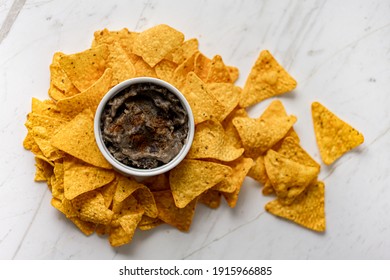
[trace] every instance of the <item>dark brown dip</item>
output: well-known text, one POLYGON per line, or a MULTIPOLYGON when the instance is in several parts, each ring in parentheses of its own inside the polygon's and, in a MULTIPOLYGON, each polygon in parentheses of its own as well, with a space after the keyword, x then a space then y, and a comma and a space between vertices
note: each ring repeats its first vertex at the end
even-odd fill
POLYGON ((103 140, 107 148, 114 158, 126 165, 132 167, 144 169, 151 169, 165 164, 172 160, 179 152, 182 148, 186 140, 188 132, 188 115, 177 96, 164 87, 149 83, 134 84, 123 90, 108 101, 102 113, 101 120, 101 128, 103 140))

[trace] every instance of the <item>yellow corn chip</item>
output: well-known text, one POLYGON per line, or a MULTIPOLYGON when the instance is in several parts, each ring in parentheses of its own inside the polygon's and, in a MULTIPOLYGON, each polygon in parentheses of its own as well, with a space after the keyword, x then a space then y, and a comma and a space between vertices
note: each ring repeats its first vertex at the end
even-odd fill
POLYGON ((188 153, 187 158, 198 159, 205 159, 209 158, 224 161, 232 161, 240 157, 243 153, 244 149, 240 148, 238 149, 228 143, 227 137, 221 124, 216 121, 208 120, 197 125, 195 129, 195 134, 194 139, 189 152, 188 153))
POLYGON ((250 177, 264 185, 266 184, 266 183, 269 179, 267 174, 266 171, 264 163, 264 157, 265 156, 261 155, 255 159, 254 164, 250 170, 249 169, 248 176, 250 177))
POLYGON ((267 50, 261 52, 248 77, 243 90, 240 102, 240 107, 247 107, 270 97, 282 94, 293 90, 297 84, 293 77, 290 76, 267 50))
POLYGON ((164 224, 164 221, 163 221, 157 217, 158 218, 151 218, 148 216, 144 215, 138 225, 138 228, 143 231, 150 230, 162 224, 164 224))
POLYGON ((280 106, 280 101, 273 101, 261 116, 257 119, 238 117, 233 119, 233 123, 237 130, 248 155, 253 158, 255 158, 265 152, 283 138, 296 121, 296 117, 292 115, 288 116, 283 114, 271 114, 270 112, 274 111, 274 108, 280 106))
POLYGON ((221 56, 219 55, 215 55, 211 61, 206 81, 208 83, 232 83, 231 77, 228 69, 224 63, 221 56))
POLYGON ((171 82, 173 77, 174 72, 177 67, 177 64, 173 62, 166 59, 162 59, 155 67, 155 71, 156 73, 158 78, 164 80, 168 82, 171 82))
POLYGON ((103 44, 98 46, 79 53, 68 55, 64 55, 59 61, 60 66, 64 70, 68 77, 71 81, 76 87, 80 91, 84 91, 95 83, 103 74, 107 66, 107 60, 109 53, 107 45, 103 44))
POLYGON ((188 58, 182 63, 178 65, 173 74, 172 81, 173 85, 182 91, 186 84, 188 74, 194 70, 194 66, 195 58, 197 55, 197 53, 194 53, 193 55, 188 58))
POLYGON ((170 225, 175 227, 181 231, 188 231, 190 228, 194 214, 197 201, 196 199, 187 204, 184 208, 178 208, 175 204, 174 198, 173 197, 171 191, 160 191, 153 193, 157 205, 158 211, 158 218, 170 225))
POLYGON ((233 170, 231 174, 224 180, 212 189, 223 191, 223 195, 227 202, 230 207, 233 208, 236 206, 243 182, 248 172, 251 168, 253 164, 253 160, 250 158, 243 158, 243 157, 229 164, 233 170))
POLYGON ((167 54, 180 46, 184 40, 184 35, 180 32, 165 24, 161 24, 153 27, 139 34, 135 40, 133 47, 133 52, 137 55, 141 56, 145 62, 146 62, 152 67, 153 67, 164 58, 167 54))
POLYGON ((279 199, 272 201, 266 204, 265 209, 269 212, 275 215, 292 221, 300 225, 315 231, 319 231, 320 232, 325 231, 326 226, 325 215, 325 211, 324 184, 321 182, 316 182, 309 186, 306 191, 299 196, 292 205, 285 205, 281 203, 279 199))
POLYGON ((306 166, 289 159, 278 153, 272 150, 269 150, 264 158, 264 162, 267 174, 273 187, 280 202, 288 205, 294 202, 294 201, 306 188, 311 182, 316 179, 319 172, 319 167, 306 166))
POLYGON ((193 112, 195 125, 207 120, 213 119, 213 118, 221 121, 225 111, 226 110, 223 104, 222 104, 211 94, 207 91, 206 86, 202 81, 194 72, 190 72, 187 76, 185 87, 182 91, 190 105, 193 112))
POLYGON ((364 142, 364 137, 361 133, 339 118, 317 101, 312 104, 312 115, 315 134, 321 157, 325 164, 330 165, 345 153, 355 148, 364 142))
POLYGON ((206 85, 206 87, 207 91, 213 95, 220 103, 224 105, 225 109, 225 110, 222 116, 221 117, 223 121, 237 106, 240 98, 241 90, 242 89, 236 86, 235 86, 231 83, 211 83, 206 85))
POLYGON ((187 58, 191 57, 194 53, 198 51, 198 46, 199 44, 197 39, 196 38, 192 38, 192 39, 187 40, 182 43, 181 46, 169 53, 168 54, 165 58, 166 59, 176 64, 180 64, 184 62, 187 58))
POLYGON ((121 82, 136 76, 136 71, 135 67, 128 56, 126 52, 122 47, 120 43, 115 42, 109 46, 109 53, 107 61, 107 66, 112 69, 112 79, 111 86, 115 86, 121 82))
POLYGON ((239 77, 239 69, 237 67, 233 66, 227 66, 228 71, 229 71, 231 82, 233 83, 237 81, 239 77))
POLYGON ((92 190, 96 189, 105 185, 109 183, 114 180, 115 174, 113 171, 107 170, 89 165, 78 160, 72 159, 65 159, 64 162, 64 192, 65 198, 70 200, 82 194, 92 190))
POLYGON ((98 189, 97 189, 102 195, 104 199, 106 207, 109 208, 113 200, 114 196, 115 195, 118 183, 118 180, 115 178, 113 181, 102 187, 98 189))
POLYGON ((211 64, 211 60, 202 54, 203 53, 198 52, 197 54, 196 52, 194 63, 194 70, 193 70, 196 74, 202 81, 206 82, 211 64))
POLYGON ((126 28, 116 31, 110 31, 107 29, 102 29, 104 30, 94 32, 94 39, 92 43, 92 48, 96 47, 99 45, 105 44, 110 45, 117 43, 121 44, 120 45, 125 51, 128 55, 132 53, 133 46, 134 42, 137 37, 139 33, 130 31, 126 28))
POLYGON ((94 113, 103 97, 109 90, 112 82, 112 71, 109 67, 103 74, 93 85, 84 91, 74 96, 62 99, 57 102, 58 109, 62 114, 73 118, 84 110, 88 108, 94 113))
POLYGON ((210 189, 200 195, 198 201, 200 203, 202 203, 213 209, 215 209, 219 207, 221 202, 221 193, 218 191, 211 189, 210 189))
POLYGON ((275 151, 292 160, 301 164, 318 168, 320 168, 320 164, 317 163, 299 144, 293 137, 290 136, 285 138, 281 142, 281 144, 275 151))
POLYGON ((37 156, 36 155, 35 160, 36 171, 34 180, 38 182, 41 181, 48 181, 52 175, 53 173, 53 167, 50 163, 43 159, 37 156))
POLYGON ((94 117, 90 109, 86 109, 72 120, 63 126, 61 128, 52 138, 51 144, 61 150, 73 156, 86 162, 99 167, 111 169, 112 168, 101 153, 96 143, 94 135, 94 117))
POLYGON ((222 124, 225 130, 225 135, 227 136, 226 140, 229 145, 232 145, 237 148, 242 148, 243 146, 240 136, 238 132, 233 123, 233 119, 237 117, 243 117, 247 119, 248 115, 245 109, 236 107, 223 121, 222 124))
POLYGON ((187 160, 182 161, 175 169, 171 170, 169 179, 171 186, 171 190, 177 207, 183 208, 187 205, 202 193, 215 185, 224 179, 228 177, 232 170, 229 166, 211 162, 196 160, 187 160))

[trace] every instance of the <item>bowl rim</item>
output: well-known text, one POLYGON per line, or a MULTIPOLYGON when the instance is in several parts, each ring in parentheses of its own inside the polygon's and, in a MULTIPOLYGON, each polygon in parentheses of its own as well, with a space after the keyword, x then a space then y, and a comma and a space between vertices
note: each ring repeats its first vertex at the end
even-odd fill
POLYGON ((192 110, 185 96, 175 87, 171 84, 163 80, 150 77, 138 77, 126 80, 116 85, 109 90, 100 101, 94 116, 94 130, 95 140, 99 149, 107 161, 112 165, 114 169, 127 176, 131 176, 143 178, 158 175, 167 172, 175 167, 185 158, 191 147, 195 132, 195 124, 192 110), (186 140, 181 150, 170 162, 158 167, 150 169, 141 169, 128 166, 117 160, 108 150, 102 139, 101 128, 101 116, 104 109, 109 100, 126 88, 132 85, 141 83, 152 83, 166 88, 178 97, 182 105, 187 112, 188 116, 188 124, 189 128, 186 140))

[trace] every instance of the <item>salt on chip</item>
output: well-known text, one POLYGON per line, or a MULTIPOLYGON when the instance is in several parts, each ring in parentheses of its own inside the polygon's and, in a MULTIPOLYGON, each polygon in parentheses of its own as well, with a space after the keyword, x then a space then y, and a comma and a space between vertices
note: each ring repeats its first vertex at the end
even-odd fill
POLYGON ((187 155, 187 158, 200 159, 204 158, 205 159, 209 158, 224 161, 232 161, 238 158, 243 154, 244 150, 243 148, 236 148, 228 143, 227 137, 222 126, 218 121, 208 120, 197 125, 195 129, 195 133, 192 145, 187 155))
POLYGON ((280 154, 272 150, 269 150, 264 158, 264 162, 267 174, 273 187, 280 202, 287 205, 292 204, 297 197, 317 178, 319 171, 319 167, 306 166, 287 158, 280 154))
POLYGON ((223 191, 223 195, 227 202, 230 207, 233 208, 236 206, 241 188, 245 178, 248 172, 251 168, 253 164, 253 160, 250 158, 245 158, 243 157, 233 162, 228 163, 232 170, 231 174, 224 180, 220 183, 216 185, 213 189, 223 191), (225 191, 228 189, 230 191, 225 191))
POLYGON ((100 168, 90 165, 73 158, 64 160, 64 197, 70 200, 84 193, 94 190, 107 184, 114 180, 115 174, 113 171, 100 168))
POLYGON ((153 193, 157 205, 158 211, 158 218, 170 225, 175 227, 181 231, 187 232, 190 228, 195 211, 197 201, 196 199, 192 201, 182 208, 177 207, 171 191, 161 191, 153 193))
POLYGON ((76 87, 80 91, 84 91, 92 85, 102 76, 104 72, 107 67, 107 60, 109 53, 108 46, 104 44, 75 54, 67 55, 63 56, 59 61, 60 65, 67 75, 70 80, 76 87))
POLYGON ((265 50, 260 53, 260 54, 251 70, 245 84, 240 102, 240 107, 248 107, 268 98, 291 91, 296 87, 297 83, 293 77, 287 73, 287 72, 274 58, 269 51, 265 50))
POLYGON ((323 105, 318 102, 313 102, 311 108, 315 134, 321 157, 325 164, 330 165, 344 154, 349 151, 355 148, 364 142, 364 135, 338 117, 323 105))
POLYGON ((324 194, 325 196, 324 184, 319 181, 309 186, 306 191, 299 196, 292 205, 286 205, 282 203, 277 199, 266 204, 265 209, 270 213, 285 219, 287 219, 312 230, 322 232, 326 230, 325 209, 325 201, 324 194))
POLYGON ((167 54, 180 46, 184 40, 184 35, 180 32, 169 26, 164 24, 160 24, 144 31, 138 35, 134 43, 133 48, 133 52, 138 55, 142 57, 144 61, 148 63, 152 67, 153 67, 164 58, 167 54))
POLYGON ((96 143, 94 135, 94 117, 92 112, 90 109, 86 109, 69 122, 62 126, 60 130, 54 135, 51 141, 51 144, 61 150, 75 157, 93 165, 99 167, 110 169, 112 168, 101 153, 96 143))
POLYGON ((193 72, 188 73, 183 93, 189 103, 192 110, 194 116, 194 120, 195 124, 197 124, 214 118, 221 121, 226 109, 213 95, 208 92, 205 83, 193 72))
POLYGON ((288 116, 287 114, 270 114, 270 112, 274 111, 274 108, 279 106, 280 101, 273 101, 259 118, 255 119, 247 117, 248 118, 238 117, 233 119, 233 123, 237 130, 248 155, 254 158, 264 153, 285 136, 296 121, 296 117, 292 115, 288 116))
POLYGON ((228 69, 224 63, 221 56, 219 55, 215 55, 211 61, 209 69, 206 80, 207 83, 232 83, 231 77, 228 69))
POLYGON ((171 189, 176 206, 180 208, 184 208, 192 201, 202 193, 214 186, 226 178, 233 170, 228 166, 217 163, 205 161, 185 159, 174 169, 170 173, 169 180, 171 185, 171 189))

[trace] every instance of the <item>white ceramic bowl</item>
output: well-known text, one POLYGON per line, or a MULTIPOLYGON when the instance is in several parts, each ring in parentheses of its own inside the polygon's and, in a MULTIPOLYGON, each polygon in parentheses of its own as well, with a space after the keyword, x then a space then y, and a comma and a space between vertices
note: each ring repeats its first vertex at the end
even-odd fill
POLYGON ((167 172, 179 164, 186 156, 191 146, 193 140, 195 129, 193 114, 189 104, 182 93, 176 88, 170 84, 162 80, 148 77, 138 77, 140 78, 135 78, 124 81, 117 85, 107 92, 101 101, 96 111, 94 119, 94 133, 97 144, 101 152, 106 159, 113 167, 115 169, 121 173, 128 176, 133 176, 137 179, 143 179, 147 177, 158 175, 167 172), (188 132, 186 141, 181 150, 171 161, 161 166, 151 169, 141 169, 128 166, 115 159, 113 155, 108 150, 102 139, 101 126, 101 115, 108 101, 123 90, 128 87, 135 84, 139 84, 142 83, 151 83, 159 86, 164 87, 177 96, 188 115, 188 132))

